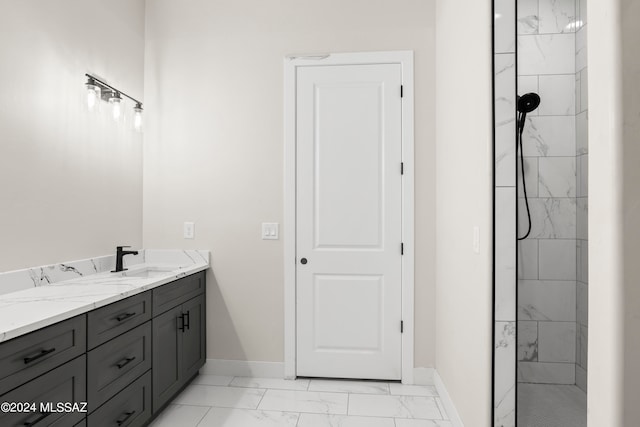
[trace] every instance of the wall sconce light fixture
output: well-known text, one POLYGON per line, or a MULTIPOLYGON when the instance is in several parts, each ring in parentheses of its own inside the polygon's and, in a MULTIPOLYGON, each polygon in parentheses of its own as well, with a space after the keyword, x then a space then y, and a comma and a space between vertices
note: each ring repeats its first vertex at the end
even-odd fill
POLYGON ((136 99, 117 89, 96 77, 86 73, 87 81, 85 84, 87 91, 87 106, 90 111, 98 110, 100 100, 108 102, 112 110, 112 116, 115 121, 119 121, 123 114, 123 96, 135 102, 133 117, 133 128, 139 132, 142 128, 142 118, 143 104, 136 99))

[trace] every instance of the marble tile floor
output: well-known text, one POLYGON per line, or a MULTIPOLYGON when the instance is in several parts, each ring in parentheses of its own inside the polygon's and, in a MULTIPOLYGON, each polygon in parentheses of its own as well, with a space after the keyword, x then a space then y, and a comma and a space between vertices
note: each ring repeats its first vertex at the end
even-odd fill
POLYGON ((359 427, 452 427, 434 386, 411 386, 388 382, 301 379, 290 381, 281 379, 199 375, 159 416, 149 427, 359 427))
POLYGON ((575 385, 527 384, 518 384, 518 400, 517 405, 518 427, 587 427, 587 398, 585 393, 575 385))

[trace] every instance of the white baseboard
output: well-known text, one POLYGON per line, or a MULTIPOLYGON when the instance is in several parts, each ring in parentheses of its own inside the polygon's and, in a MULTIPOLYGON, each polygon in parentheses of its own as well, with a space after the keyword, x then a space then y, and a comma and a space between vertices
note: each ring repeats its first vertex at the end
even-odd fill
POLYGON ((435 368, 430 368, 419 367, 414 369, 413 374, 413 385, 434 385, 434 376, 435 368))
POLYGON ((284 378, 284 363, 280 362, 269 362, 247 361, 234 360, 212 359, 207 359, 205 364, 200 370, 200 374, 206 374, 228 376, 258 377, 263 378, 284 378))
POLYGON ((433 376, 434 383, 439 396, 443 404, 445 410, 453 426, 454 427, 465 427, 450 396, 442 379, 436 370, 434 371, 433 376))

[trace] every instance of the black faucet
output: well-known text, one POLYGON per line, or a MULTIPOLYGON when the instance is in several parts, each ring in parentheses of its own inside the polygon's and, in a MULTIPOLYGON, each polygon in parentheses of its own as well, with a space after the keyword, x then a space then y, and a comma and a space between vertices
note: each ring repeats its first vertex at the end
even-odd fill
POLYGON ((119 272, 127 270, 126 268, 123 268, 123 257, 128 254, 137 255, 139 251, 131 251, 123 250, 123 248, 128 248, 131 246, 117 246, 116 259, 116 265, 115 270, 110 271, 113 272, 119 272))

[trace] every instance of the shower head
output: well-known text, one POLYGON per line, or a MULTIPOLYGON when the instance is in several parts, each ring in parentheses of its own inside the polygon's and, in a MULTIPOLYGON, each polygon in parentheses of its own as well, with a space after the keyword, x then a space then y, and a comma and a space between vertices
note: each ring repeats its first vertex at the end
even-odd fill
POLYGON ((518 97, 517 102, 517 110, 521 113, 527 114, 535 110, 539 106, 540 102, 540 96, 535 93, 528 93, 520 97, 518 97))

